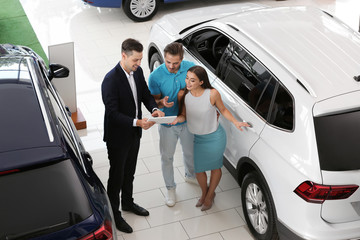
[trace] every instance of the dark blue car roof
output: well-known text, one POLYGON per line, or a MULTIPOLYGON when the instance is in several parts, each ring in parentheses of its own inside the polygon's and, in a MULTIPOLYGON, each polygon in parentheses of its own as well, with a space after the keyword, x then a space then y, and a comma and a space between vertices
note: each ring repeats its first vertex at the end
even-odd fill
MULTIPOLYGON (((34 86, 33 82, 30 76, 26 57, 34 60, 29 56, 18 56, 10 55, 8 56, 1 56, 0 61, 0 109, 1 113, 0 122, 0 171, 21 167, 38 163, 60 157, 64 154, 58 140, 44 123, 44 118, 34 86)), ((55 129, 52 125, 50 129, 55 129)))

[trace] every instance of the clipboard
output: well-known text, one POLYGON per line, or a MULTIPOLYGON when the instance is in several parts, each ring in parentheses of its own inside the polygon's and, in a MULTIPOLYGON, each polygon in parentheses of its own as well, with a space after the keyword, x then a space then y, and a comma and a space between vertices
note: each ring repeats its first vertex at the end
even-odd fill
POLYGON ((164 123, 166 124, 171 123, 175 120, 177 116, 166 116, 164 117, 151 117, 146 121, 150 121, 160 124, 164 124, 164 123))

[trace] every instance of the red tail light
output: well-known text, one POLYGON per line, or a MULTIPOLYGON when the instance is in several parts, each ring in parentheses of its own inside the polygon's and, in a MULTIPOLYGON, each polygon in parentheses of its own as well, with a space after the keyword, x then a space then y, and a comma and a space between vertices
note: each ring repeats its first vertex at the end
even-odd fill
POLYGON ((304 199, 305 201, 313 203, 322 203, 326 200, 334 200, 345 199, 351 196, 359 187, 360 186, 354 185, 332 186, 326 185, 322 185, 314 183, 310 181, 306 181, 302 183, 293 191, 297 194, 297 195, 304 199))
POLYGON ((78 240, 113 240, 113 235, 111 222, 107 220, 108 221, 105 221, 103 225, 97 230, 96 231, 81 238, 78 240))
POLYGON ((14 169, 12 170, 2 171, 1 170, 0 175, 4 175, 16 172, 19 172, 19 169, 14 169))

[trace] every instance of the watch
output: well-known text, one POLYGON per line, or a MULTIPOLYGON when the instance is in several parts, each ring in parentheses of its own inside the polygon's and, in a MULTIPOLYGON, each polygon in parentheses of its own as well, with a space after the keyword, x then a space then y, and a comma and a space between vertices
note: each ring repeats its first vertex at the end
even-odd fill
POLYGON ((152 114, 154 111, 160 110, 157 108, 153 108, 152 110, 152 114))

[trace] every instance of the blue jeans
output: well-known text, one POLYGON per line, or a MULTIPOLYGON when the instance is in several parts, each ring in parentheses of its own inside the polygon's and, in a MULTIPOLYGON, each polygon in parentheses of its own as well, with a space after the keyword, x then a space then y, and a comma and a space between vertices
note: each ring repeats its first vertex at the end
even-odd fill
POLYGON ((162 166, 162 170, 163 176, 167 189, 172 189, 176 188, 176 184, 174 180, 174 170, 173 166, 174 154, 176 149, 176 145, 179 138, 180 138, 180 143, 182 147, 183 157, 185 169, 185 176, 191 178, 195 178, 193 152, 194 154, 194 136, 188 131, 187 124, 185 123, 184 124, 173 126, 159 125, 160 145, 161 160, 162 166))

